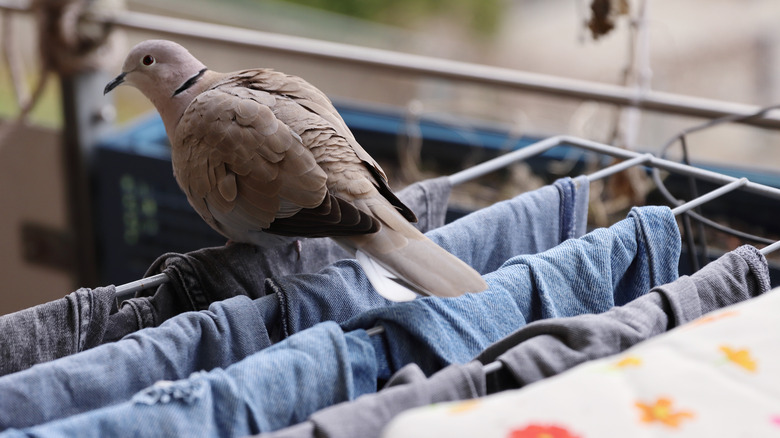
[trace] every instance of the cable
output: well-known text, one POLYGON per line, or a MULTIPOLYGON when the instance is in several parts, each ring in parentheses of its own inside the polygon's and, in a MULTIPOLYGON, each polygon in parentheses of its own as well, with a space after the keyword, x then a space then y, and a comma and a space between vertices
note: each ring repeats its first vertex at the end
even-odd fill
MULTIPOLYGON (((667 141, 662 148, 659 154, 659 158, 665 158, 668 150, 677 142, 680 142, 683 153, 684 164, 689 165, 686 135, 693 133, 726 123, 743 121, 762 117, 771 110, 780 109, 780 104, 775 104, 770 106, 765 107, 754 113, 749 115, 729 115, 707 121, 707 122, 684 129, 667 141)), ((687 212, 687 214, 698 222, 724 233, 757 243, 768 244, 774 243, 774 241, 763 237, 740 231, 724 225, 719 224, 694 211, 687 212)), ((681 202, 674 197, 665 185, 660 175, 660 169, 652 168, 652 175, 654 182, 658 188, 660 193, 672 204, 676 205, 681 202)), ((694 192, 696 191, 695 182, 690 186, 694 192)))

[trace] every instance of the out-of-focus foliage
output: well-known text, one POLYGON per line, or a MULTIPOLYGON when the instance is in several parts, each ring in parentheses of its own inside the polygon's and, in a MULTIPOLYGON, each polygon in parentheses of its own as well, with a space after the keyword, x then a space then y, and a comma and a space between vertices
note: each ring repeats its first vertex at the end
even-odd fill
POLYGON ((464 22, 476 33, 483 36, 489 36, 496 30, 499 24, 504 4, 504 0, 349 0, 286 0, 286 1, 368 20, 405 27, 414 27, 434 15, 445 15, 464 22))

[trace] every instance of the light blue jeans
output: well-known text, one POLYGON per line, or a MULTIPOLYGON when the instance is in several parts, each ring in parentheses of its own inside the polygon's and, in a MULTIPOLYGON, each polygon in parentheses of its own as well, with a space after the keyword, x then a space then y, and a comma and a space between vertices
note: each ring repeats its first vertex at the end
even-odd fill
MULTIPOLYGON (((205 248, 185 254, 170 253, 160 256, 147 271, 147 276, 165 272, 170 280, 159 287, 140 291, 136 297, 125 301, 119 311, 111 315, 103 343, 112 342, 143 328, 158 326, 164 321, 186 311, 206 310, 212 303, 241 295, 255 299, 265 296, 269 291, 264 286, 264 280, 271 277, 306 272, 316 272, 334 262, 349 257, 348 252, 330 239, 302 238, 292 242, 262 249, 250 244, 235 244, 212 248, 205 248)), ((414 224, 420 231, 426 232, 444 225, 451 186, 447 177, 437 177, 415 183, 398 192, 396 196, 417 214, 418 222, 414 224)))
POLYGON ((627 218, 606 229, 598 229, 579 239, 571 239, 541 254, 516 256, 506 261, 498 270, 483 276, 489 287, 484 293, 466 295, 449 300, 423 298, 389 307, 369 310, 341 324, 345 331, 383 326, 386 333, 372 340, 378 353, 379 377, 385 379, 408 363, 417 363, 426 374, 430 374, 452 363, 462 363, 474 357, 491 344, 529 322, 542 319, 603 312, 646 294, 651 288, 677 279, 681 237, 674 217, 668 207, 644 207, 632 209, 627 218))
POLYGON ((628 218, 607 229, 599 229, 580 239, 569 240, 539 255, 514 257, 494 272, 485 276, 489 289, 482 293, 447 299, 428 297, 367 312, 344 323, 345 334, 329 321, 292 336, 227 368, 198 374, 178 382, 159 384, 138 394, 130 401, 23 430, 9 430, 0 436, 64 435, 69 436, 107 436, 132 433, 180 436, 241 436, 274 430, 303 421, 317 410, 376 390, 376 381, 414 361, 429 375, 449 364, 468 362, 485 348, 528 322, 536 319, 602 312, 617 304, 622 304, 676 278, 680 247, 680 237, 674 217, 667 207, 646 207, 632 210, 628 218), (363 329, 382 324, 386 333, 369 339, 363 329))
MULTIPOLYGON (((429 238, 461 259, 482 274, 493 272, 511 257, 522 254, 534 254, 552 248, 565 240, 582 236, 586 231, 589 195, 589 181, 584 177, 562 178, 553 184, 475 212, 449 225, 426 233, 429 238)), ((375 292, 355 260, 343 260, 316 273, 286 276, 271 279, 265 283, 274 291, 256 302, 261 312, 265 315, 272 340, 276 341, 325 320, 344 321, 367 310, 393 304, 375 292)))
MULTIPOLYGON (((156 327, 138 331, 118 341, 0 378, 0 430, 10 427, 26 427, 129 400, 132 395, 159 380, 176 380, 184 378, 197 371, 224 368, 297 332, 324 321, 342 322, 368 309, 386 306, 390 303, 375 292, 354 260, 344 260, 316 274, 287 276, 268 282, 279 290, 276 295, 252 301, 243 295, 210 305, 209 311, 183 313, 156 327)), ((587 217, 588 180, 564 178, 553 184, 475 212, 428 234, 432 239, 483 273, 493 271, 512 256, 539 252, 553 247, 567 239, 584 235, 587 217)), ((226 285, 237 281, 229 278, 226 285)))

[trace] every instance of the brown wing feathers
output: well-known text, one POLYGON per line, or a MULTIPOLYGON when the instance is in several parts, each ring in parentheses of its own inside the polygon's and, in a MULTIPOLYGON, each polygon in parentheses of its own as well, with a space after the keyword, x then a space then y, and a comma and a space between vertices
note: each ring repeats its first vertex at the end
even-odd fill
POLYGON ((380 224, 370 215, 358 209, 351 203, 329 194, 323 203, 318 207, 311 209, 302 209, 293 217, 276 219, 267 230, 272 233, 289 236, 316 237, 347 236, 357 234, 373 233, 379 230, 380 224))
MULTIPOLYGON (((294 82, 273 81, 263 77, 270 71, 245 71, 215 85, 195 99, 181 121, 188 125, 186 141, 192 149, 185 168, 189 170, 189 187, 185 188, 195 198, 203 199, 205 203, 194 201, 193 205, 206 220, 222 231, 234 227, 289 236, 318 237, 373 233, 379 229, 380 223, 368 212, 360 210, 349 200, 335 195, 327 190, 326 174, 321 165, 336 173, 354 171, 341 163, 351 160, 359 162, 346 140, 338 135, 331 123, 343 123, 339 115, 326 111, 329 100, 320 93, 310 94, 309 108, 300 105, 302 97, 288 95, 301 90, 301 85, 294 82), (204 145, 211 147, 208 157, 198 150, 204 145), (282 211, 282 204, 294 209, 289 214, 282 211), (326 119, 315 113, 315 109, 326 113, 326 119), (208 175, 207 180, 195 175, 208 175), (260 91, 258 84, 267 87, 260 91), (317 163, 317 155, 324 163, 317 163)), ((375 186, 414 217, 412 213, 387 188, 383 173, 369 163, 365 163, 372 177, 378 178, 375 186)), ((368 188, 351 182, 351 178, 342 178, 343 187, 337 187, 347 193, 364 194, 368 188)), ((272 72, 271 78, 279 79, 279 73, 272 72)))

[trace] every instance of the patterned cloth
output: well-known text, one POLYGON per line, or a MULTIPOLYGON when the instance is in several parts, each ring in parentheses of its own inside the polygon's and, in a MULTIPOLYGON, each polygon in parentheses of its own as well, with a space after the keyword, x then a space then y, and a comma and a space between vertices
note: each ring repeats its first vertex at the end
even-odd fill
POLYGON ((450 437, 495 437, 508 438, 541 437, 672 436, 676 437, 745 436, 766 437, 780 435, 780 308, 780 288, 764 295, 709 314, 612 357, 586 363, 558 376, 547 379, 519 390, 509 391, 470 401, 438 404, 409 411, 396 418, 383 432, 384 438, 445 436, 450 437))

